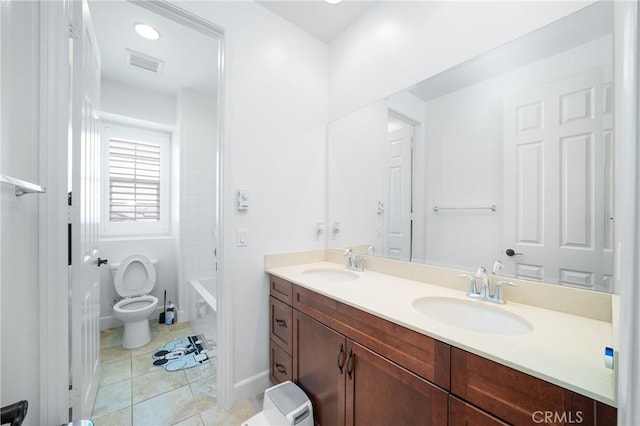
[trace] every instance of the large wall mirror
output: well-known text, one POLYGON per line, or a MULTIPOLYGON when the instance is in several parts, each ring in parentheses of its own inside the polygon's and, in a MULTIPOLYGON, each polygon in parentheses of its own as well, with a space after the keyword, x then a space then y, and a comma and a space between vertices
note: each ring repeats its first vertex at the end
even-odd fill
POLYGON ((328 247, 333 248, 349 247, 373 255, 470 270, 482 264, 489 270, 497 259, 505 265, 500 274, 603 291, 612 291, 613 247, 613 3, 601 1, 538 30, 379 101, 330 124, 328 148, 329 222, 328 247))

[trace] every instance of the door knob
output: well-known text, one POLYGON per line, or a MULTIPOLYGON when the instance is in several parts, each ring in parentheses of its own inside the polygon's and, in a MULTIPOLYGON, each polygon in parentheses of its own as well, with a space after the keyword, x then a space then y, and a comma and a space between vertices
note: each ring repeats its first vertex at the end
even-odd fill
POLYGON ((104 264, 107 264, 109 260, 105 259, 98 258, 97 261, 97 266, 99 267, 104 264))
POLYGON ((505 253, 506 255, 511 257, 512 256, 523 255, 523 253, 517 253, 512 249, 507 249, 505 253))

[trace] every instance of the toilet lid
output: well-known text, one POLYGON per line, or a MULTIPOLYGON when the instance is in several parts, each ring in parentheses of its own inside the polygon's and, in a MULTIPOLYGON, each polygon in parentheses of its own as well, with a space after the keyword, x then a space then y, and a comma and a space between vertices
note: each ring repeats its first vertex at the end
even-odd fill
POLYGON ((128 297, 137 296, 150 293, 154 286, 156 281, 156 272, 154 266, 146 257, 139 255, 132 255, 123 260, 115 274, 114 281, 115 288, 118 294, 122 297, 128 297))

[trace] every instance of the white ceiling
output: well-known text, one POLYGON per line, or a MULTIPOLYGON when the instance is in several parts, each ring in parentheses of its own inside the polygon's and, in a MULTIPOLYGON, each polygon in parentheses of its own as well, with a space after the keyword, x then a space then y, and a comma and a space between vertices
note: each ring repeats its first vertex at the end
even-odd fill
POLYGON ((291 0, 287 1, 273 0, 256 0, 259 4, 292 23, 313 36, 326 43, 330 43, 350 25, 366 13, 369 8, 377 2, 377 0, 371 1, 344 1, 338 4, 332 5, 320 0, 291 0))
POLYGON ((217 44, 214 39, 196 31, 127 1, 111 1, 90 1, 89 6, 101 55, 102 77, 160 93, 175 95, 182 88, 189 88, 215 95, 217 86, 217 44), (158 74, 128 65, 125 60, 125 52, 126 48, 163 60, 164 64, 162 73, 158 74), (144 39, 137 34, 133 27, 135 23, 149 23, 161 33, 160 40, 152 41, 144 39))

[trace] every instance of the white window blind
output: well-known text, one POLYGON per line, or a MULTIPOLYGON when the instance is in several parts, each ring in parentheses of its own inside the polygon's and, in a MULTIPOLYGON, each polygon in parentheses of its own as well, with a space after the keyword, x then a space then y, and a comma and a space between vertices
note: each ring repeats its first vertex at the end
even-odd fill
POLYGON ((109 143, 109 222, 116 222, 134 221, 139 222, 152 222, 161 220, 160 196, 161 174, 161 147, 157 145, 114 138, 110 138, 109 143))

